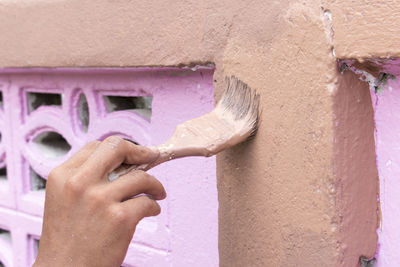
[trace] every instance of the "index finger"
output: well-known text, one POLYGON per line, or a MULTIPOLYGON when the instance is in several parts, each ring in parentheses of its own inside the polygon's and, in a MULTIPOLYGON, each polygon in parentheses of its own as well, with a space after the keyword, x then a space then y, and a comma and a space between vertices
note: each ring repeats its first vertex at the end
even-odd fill
POLYGON ((156 149, 151 149, 147 147, 137 145, 131 142, 125 140, 117 136, 111 136, 107 138, 99 145, 82 166, 82 169, 87 170, 93 178, 99 177, 103 178, 106 176, 123 163, 130 164, 141 164, 153 162, 155 160, 159 157, 159 151, 156 149))
POLYGON ((69 169, 72 168, 76 168, 80 166, 86 161, 88 157, 97 147, 100 143, 100 141, 92 141, 86 144, 86 145, 73 155, 66 161, 62 164, 63 166, 64 167, 69 169))

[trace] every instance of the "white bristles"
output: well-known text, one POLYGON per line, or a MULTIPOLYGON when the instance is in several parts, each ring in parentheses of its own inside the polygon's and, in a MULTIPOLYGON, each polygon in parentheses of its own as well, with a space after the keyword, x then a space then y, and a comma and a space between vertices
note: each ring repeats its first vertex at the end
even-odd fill
POLYGON ((221 99, 217 105, 216 109, 223 109, 223 114, 231 114, 234 120, 236 125, 242 125, 243 129, 239 130, 243 133, 248 133, 249 137, 254 136, 258 128, 259 118, 259 107, 260 97, 258 93, 254 90, 250 88, 247 84, 238 79, 234 76, 226 77, 226 88, 221 99))

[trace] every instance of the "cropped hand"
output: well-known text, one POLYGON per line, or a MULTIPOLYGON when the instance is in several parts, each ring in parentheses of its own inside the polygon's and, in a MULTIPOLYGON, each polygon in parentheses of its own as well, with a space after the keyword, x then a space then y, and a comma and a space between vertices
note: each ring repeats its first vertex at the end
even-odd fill
POLYGON ((88 144, 63 164, 51 171, 47 182, 43 226, 38 255, 34 267, 51 266, 97 266, 120 266, 123 261, 137 224, 143 217, 159 215, 160 207, 156 201, 166 198, 166 193, 161 183, 150 175, 142 171, 131 171, 111 183, 108 179, 108 174, 123 163, 130 164, 138 164, 151 163, 159 157, 159 151, 136 145, 117 136, 112 136, 101 142, 95 141, 88 144))

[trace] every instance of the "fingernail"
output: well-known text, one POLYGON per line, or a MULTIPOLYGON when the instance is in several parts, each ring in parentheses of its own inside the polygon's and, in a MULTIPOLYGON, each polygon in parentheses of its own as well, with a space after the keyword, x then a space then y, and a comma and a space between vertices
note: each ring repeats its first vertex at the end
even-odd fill
POLYGON ((166 198, 166 194, 160 194, 162 195, 157 195, 153 197, 152 198, 152 199, 157 200, 164 200, 166 198))

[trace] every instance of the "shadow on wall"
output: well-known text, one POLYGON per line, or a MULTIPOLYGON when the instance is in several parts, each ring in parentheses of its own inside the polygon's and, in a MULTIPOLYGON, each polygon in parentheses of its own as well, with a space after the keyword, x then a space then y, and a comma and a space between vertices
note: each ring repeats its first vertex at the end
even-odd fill
POLYGON ((376 230, 378 226, 378 216, 377 211, 379 206, 377 201, 378 189, 378 174, 376 166, 376 158, 374 136, 374 116, 370 92, 368 84, 363 81, 364 77, 352 71, 347 63, 339 62, 339 70, 342 74, 338 76, 338 87, 334 99, 334 143, 335 163, 334 167, 335 179, 336 214, 338 214, 335 225, 338 229, 337 233, 339 242, 347 248, 341 251, 340 260, 344 262, 351 262, 353 266, 360 265, 362 256, 368 259, 373 259, 377 246, 377 237, 376 230))

